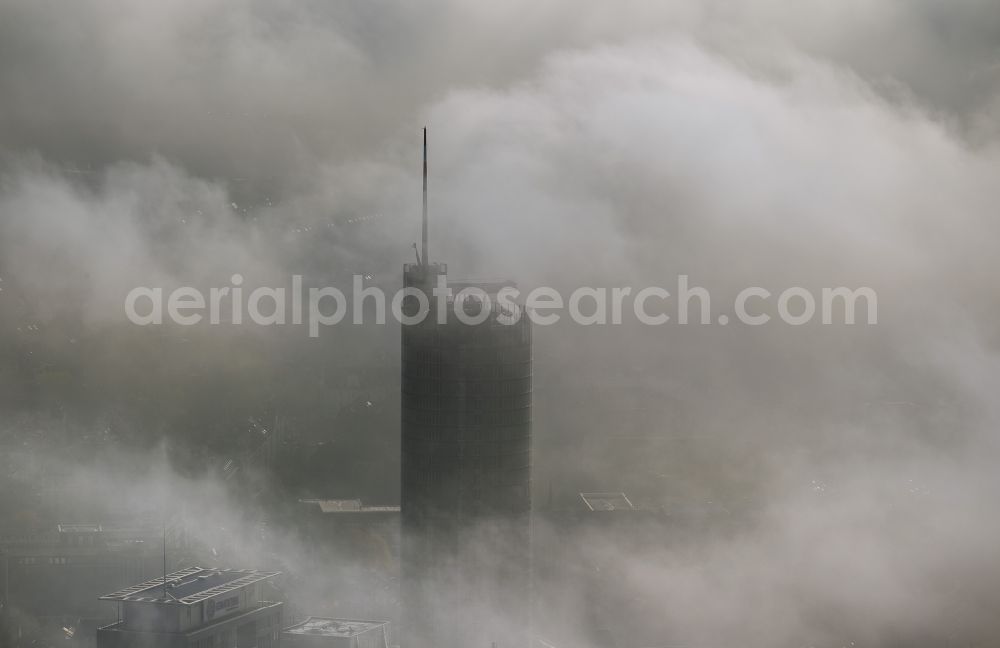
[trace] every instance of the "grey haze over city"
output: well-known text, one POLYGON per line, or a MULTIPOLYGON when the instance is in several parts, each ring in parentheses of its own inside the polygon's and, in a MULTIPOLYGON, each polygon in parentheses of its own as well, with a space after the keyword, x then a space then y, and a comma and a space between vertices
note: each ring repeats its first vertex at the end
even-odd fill
MULTIPOLYGON (((168 0, 163 2, 0 0, 0 510, 0 538, 27 535, 56 525, 170 518, 220 567, 281 571, 289 608, 330 617, 392 619, 401 648, 396 550, 378 545, 367 555, 318 547, 291 519, 304 499, 355 499, 394 507, 400 504, 400 326, 338 324, 310 339, 303 326, 135 326, 125 317, 124 296, 136 286, 226 286, 240 273, 245 286, 287 286, 292 276, 348 292, 355 274, 390 293, 398 290, 421 237, 421 128, 429 130, 430 258, 457 277, 512 279, 525 291, 547 285, 568 294, 580 286, 676 287, 679 274, 711 293, 711 320, 726 314, 730 325, 580 325, 568 320, 533 331, 532 490, 535 541, 558 543, 563 531, 543 512, 572 509, 584 493, 624 493, 654 520, 626 538, 604 528, 574 538, 573 567, 536 579, 531 597, 535 640, 551 646, 991 646, 1000 644, 1000 329, 1000 219, 1000 5, 988 1, 816 0, 549 2, 168 0), (733 316, 734 297, 748 285, 779 293, 789 287, 868 286, 878 294, 878 324, 740 325, 733 316), (605 586, 600 601, 580 582, 605 586)), ((502 612, 438 609, 441 624, 465 614, 503 624, 502 612)), ((20 645, 8 615, 0 645, 20 645)), ((50 636, 22 615, 21 635, 50 636)))

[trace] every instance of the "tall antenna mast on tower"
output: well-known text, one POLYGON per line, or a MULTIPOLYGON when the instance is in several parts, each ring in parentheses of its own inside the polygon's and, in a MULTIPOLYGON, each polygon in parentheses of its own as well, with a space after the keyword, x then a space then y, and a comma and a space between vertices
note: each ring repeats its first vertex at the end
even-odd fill
POLYGON ((426 268, 429 264, 428 249, 428 205, 427 182, 427 128, 423 127, 423 195, 422 218, 422 252, 421 257, 422 263, 426 268))
POLYGON ((166 542, 167 538, 166 527, 166 517, 164 513, 162 526, 163 534, 163 597, 165 601, 167 598, 167 551, 166 542))

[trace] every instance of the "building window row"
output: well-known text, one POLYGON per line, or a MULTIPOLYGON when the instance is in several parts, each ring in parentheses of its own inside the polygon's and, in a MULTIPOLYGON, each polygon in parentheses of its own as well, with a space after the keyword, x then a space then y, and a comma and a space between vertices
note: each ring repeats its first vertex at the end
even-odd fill
POLYGON ((523 403, 523 399, 516 399, 521 401, 519 409, 476 410, 456 411, 452 409, 414 409, 404 406, 404 414, 406 423, 410 425, 433 426, 471 427, 476 426, 509 426, 529 423, 531 415, 530 404, 523 403))
POLYGON ((430 347, 419 345, 407 345, 403 347, 402 358, 404 363, 418 362, 456 366, 470 366, 481 365, 510 364, 530 362, 532 358, 531 348, 527 346, 513 346, 487 347, 464 349, 430 347))
POLYGON ((16 564, 21 565, 34 565, 39 564, 60 565, 70 564, 70 559, 66 557, 22 557, 16 559, 16 564))
POLYGON ((530 360, 522 361, 507 361, 502 363, 464 364, 453 362, 434 362, 416 358, 408 360, 404 358, 403 369, 404 379, 411 378, 462 381, 482 381, 530 378, 532 374, 530 360))
POLYGON ((467 378, 463 379, 447 380, 442 379, 432 380, 421 379, 407 374, 403 379, 402 391, 407 394, 441 394, 446 395, 461 394, 465 396, 490 396, 495 394, 510 395, 526 395, 531 393, 532 387, 531 375, 503 378, 488 377, 484 379, 476 380, 467 378))
POLYGON ((475 429, 452 427, 440 427, 410 428, 407 433, 408 439, 415 442, 444 443, 456 443, 461 442, 472 445, 477 445, 493 443, 500 444, 506 449, 520 442, 527 447, 530 443, 531 434, 530 429, 526 424, 510 426, 491 426, 475 429))

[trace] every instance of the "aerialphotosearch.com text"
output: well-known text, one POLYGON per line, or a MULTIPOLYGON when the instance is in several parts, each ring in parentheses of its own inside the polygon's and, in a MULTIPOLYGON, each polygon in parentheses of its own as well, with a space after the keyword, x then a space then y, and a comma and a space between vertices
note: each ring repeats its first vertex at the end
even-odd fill
MULTIPOLYGON (((355 275, 349 293, 332 286, 304 288, 302 275, 292 275, 290 287, 245 287, 243 275, 233 274, 228 285, 201 290, 187 285, 166 291, 161 287, 135 287, 125 297, 124 310, 129 321, 139 326, 162 325, 165 321, 184 326, 202 324, 307 325, 309 337, 318 337, 322 328, 348 322, 358 325, 369 323, 386 324, 387 313, 403 325, 416 325, 433 316, 441 325, 453 317, 464 324, 479 325, 492 317, 499 325, 511 325, 526 315, 537 326, 554 325, 565 317, 578 325, 618 325, 630 319, 649 326, 676 324, 726 325, 733 322, 727 313, 713 315, 711 296, 706 288, 690 285, 688 275, 679 275, 673 292, 660 286, 632 287, 578 287, 566 296, 552 287, 537 287, 525 293, 510 285, 491 293, 472 284, 455 291, 441 275, 429 292, 415 287, 402 288, 390 296, 378 286, 364 286, 364 276, 355 275)), ((877 296, 874 289, 837 287, 812 291, 802 287, 788 287, 776 293, 755 285, 739 291, 728 310, 738 323, 753 327, 775 322, 796 326, 812 323, 853 325, 862 316, 867 325, 877 324, 877 296)))

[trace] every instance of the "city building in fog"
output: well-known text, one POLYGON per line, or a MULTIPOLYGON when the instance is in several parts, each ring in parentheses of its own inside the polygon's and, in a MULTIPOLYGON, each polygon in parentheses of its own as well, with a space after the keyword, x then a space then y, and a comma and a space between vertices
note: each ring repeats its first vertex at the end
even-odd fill
POLYGON ((97 648, 275 648, 279 647, 283 602, 269 601, 265 595, 267 582, 279 573, 252 570, 212 569, 192 567, 100 597, 102 601, 118 603, 117 621, 97 630, 97 648))
MULTIPOLYGON (((392 617, 399 607, 400 507, 396 505, 378 505, 368 504, 359 499, 298 499, 295 506, 287 506, 282 514, 286 530, 295 534, 302 542, 305 553, 304 559, 324 566, 323 590, 326 596, 339 600, 349 599, 358 610, 366 610, 365 614, 376 617, 392 617)), ((286 609, 286 614, 297 618, 316 610, 295 606, 286 609)))
POLYGON ((399 554, 399 539, 400 507, 395 505, 371 505, 363 503, 361 499, 300 499, 298 510, 293 522, 302 537, 316 545, 338 552, 344 558, 365 566, 391 568, 399 554))
MULTIPOLYGON (((0 602, 5 624, 15 632, 22 627, 31 627, 42 636, 81 636, 81 628, 90 628, 109 619, 107 607, 96 599, 98 592, 118 589, 162 572, 163 526, 130 526, 91 524, 57 524, 48 531, 20 536, 0 536, 0 602)), ((181 549, 185 543, 183 532, 178 527, 170 526, 166 541, 173 552, 181 549)))
POLYGON ((308 617, 306 620, 284 629, 281 636, 283 648, 389 648, 388 637, 388 629, 389 625, 387 621, 377 621, 338 619, 319 617, 308 617))
POLYGON ((593 644, 629 648, 673 644, 663 636, 662 617, 658 607, 663 602, 655 598, 636 598, 633 584, 620 576, 626 557, 652 556, 664 551, 674 550, 682 556, 702 545, 704 538, 731 537, 740 528, 746 528, 747 519, 716 503, 652 499, 647 495, 631 496, 618 490, 583 492, 567 491, 540 502, 533 511, 535 521, 532 538, 533 600, 537 610, 559 609, 569 591, 587 612, 574 622, 570 637, 561 619, 553 615, 537 615, 533 630, 558 646, 572 644, 574 635, 591 637, 593 644))
MULTIPOLYGON (((425 131, 423 246, 416 263, 404 266, 404 286, 424 293, 431 307, 420 323, 402 326, 401 412, 402 452, 402 598, 406 644, 415 648, 464 648, 475 645, 526 646, 529 640, 530 592, 532 341, 529 319, 523 315, 513 324, 500 321, 505 313, 493 297, 509 283, 447 282, 447 264, 430 262, 428 257, 426 194, 426 135, 425 131), (457 307, 472 315, 488 308, 490 315, 478 324, 462 323, 454 314, 457 307), (435 297, 433 290, 443 281, 452 289, 452 296, 435 297), (474 289, 478 295, 464 301, 456 296, 465 288, 474 289), (442 324, 436 315, 439 305, 446 307, 447 319, 442 324)), ((420 303, 411 295, 404 303, 404 313, 412 315, 420 303)))

